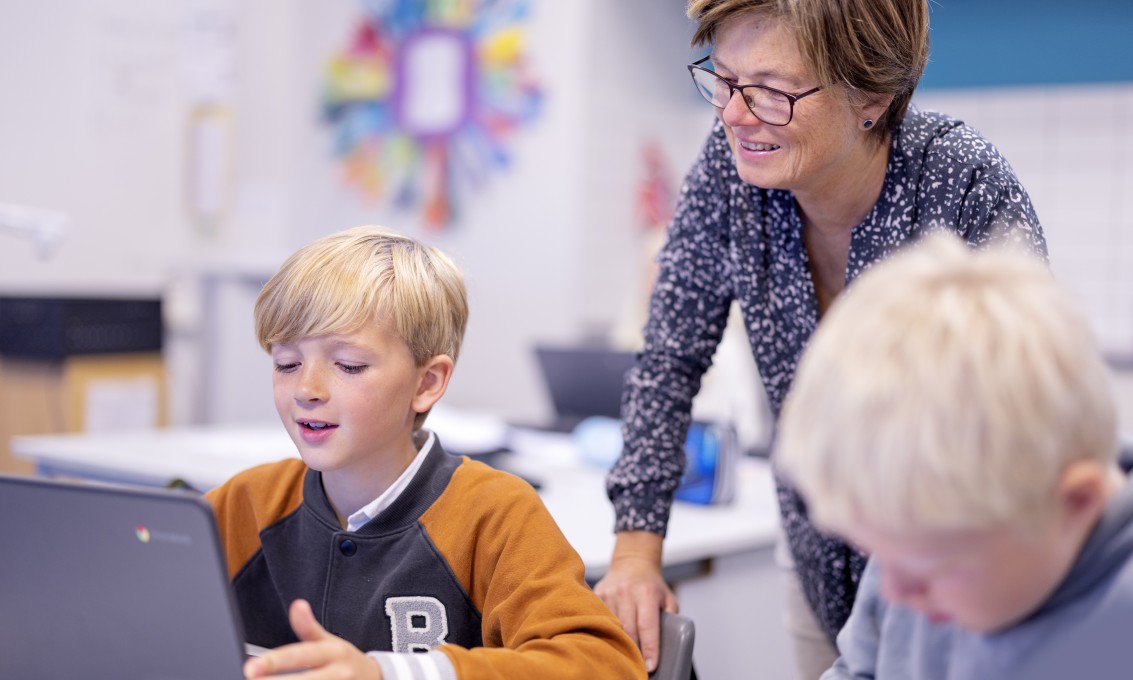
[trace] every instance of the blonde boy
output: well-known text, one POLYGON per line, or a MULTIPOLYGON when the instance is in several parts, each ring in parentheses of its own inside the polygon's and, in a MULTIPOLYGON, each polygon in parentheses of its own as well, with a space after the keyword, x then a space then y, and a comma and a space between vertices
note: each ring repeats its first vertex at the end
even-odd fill
POLYGON ((255 307, 256 334, 274 362, 273 387, 276 408, 303 460, 286 460, 245 471, 211 493, 248 642, 275 650, 246 664, 247 678, 305 669, 353 678, 643 678, 643 660, 615 617, 586 585, 581 563, 527 482, 446 452, 435 434, 421 428, 429 411, 446 391, 468 319, 465 290, 458 268, 439 251, 377 227, 360 227, 319 239, 295 252, 263 288, 255 307))
POLYGON ((822 677, 966 680, 1129 677, 1128 639, 1133 629, 1133 491, 1116 465, 1116 420, 1107 371, 1076 303, 1041 263, 1019 252, 968 250, 953 237, 940 234, 868 271, 830 310, 805 353, 783 412, 775 462, 802 492, 816 525, 857 545, 870 555, 851 617, 838 637, 839 661, 822 677))

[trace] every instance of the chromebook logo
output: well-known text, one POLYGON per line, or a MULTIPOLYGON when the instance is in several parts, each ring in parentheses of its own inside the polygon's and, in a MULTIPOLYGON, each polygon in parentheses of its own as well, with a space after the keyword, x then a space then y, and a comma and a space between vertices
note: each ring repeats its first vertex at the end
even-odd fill
POLYGON ((147 526, 139 524, 134 527, 135 538, 142 544, 167 544, 188 546, 193 544, 193 538, 190 534, 164 530, 159 528, 151 531, 147 526))

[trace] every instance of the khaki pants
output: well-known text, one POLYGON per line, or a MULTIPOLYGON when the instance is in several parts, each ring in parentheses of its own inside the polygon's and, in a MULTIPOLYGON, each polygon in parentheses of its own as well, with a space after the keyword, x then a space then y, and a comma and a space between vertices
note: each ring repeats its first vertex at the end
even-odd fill
POLYGON ((830 642, 806 599, 785 538, 781 533, 777 541, 775 556, 777 563, 782 570, 786 598, 786 625, 792 642, 797 676, 797 680, 818 680, 824 672, 832 666, 838 656, 835 646, 830 642))

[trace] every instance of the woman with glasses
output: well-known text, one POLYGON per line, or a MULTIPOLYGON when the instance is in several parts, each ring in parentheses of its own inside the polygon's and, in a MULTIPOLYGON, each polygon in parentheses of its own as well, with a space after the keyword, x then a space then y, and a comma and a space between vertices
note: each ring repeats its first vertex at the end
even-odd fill
MULTIPOLYGON (((696 90, 715 108, 717 120, 688 176, 662 252, 640 359, 629 375, 623 402, 624 451, 608 477, 608 491, 617 515, 617 540, 609 572, 595 587, 640 644, 650 668, 657 657, 658 609, 675 610, 675 598, 661 576, 660 555, 673 492, 683 475, 685 439, 692 401, 723 333, 730 305, 737 300, 773 413, 777 416, 803 347, 835 297, 867 267, 932 229, 955 230, 972 246, 1011 241, 1045 256, 1045 240, 1028 195, 1001 154, 975 131, 954 118, 909 106, 929 53, 927 0, 690 0, 687 14, 698 23, 692 43, 711 46, 710 55, 688 66, 696 90)), ((815 678, 836 658, 833 641, 852 605, 865 557, 837 539, 816 532, 795 490, 778 482, 784 541, 780 554, 788 570, 789 625, 802 680, 815 678)))

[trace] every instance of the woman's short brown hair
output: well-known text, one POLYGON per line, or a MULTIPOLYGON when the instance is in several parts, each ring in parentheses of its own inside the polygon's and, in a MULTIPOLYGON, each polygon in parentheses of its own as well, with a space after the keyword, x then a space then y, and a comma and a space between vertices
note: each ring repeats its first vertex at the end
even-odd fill
POLYGON ((807 66, 823 88, 841 93, 850 103, 859 104, 868 101, 871 95, 893 95, 892 102, 872 130, 879 140, 899 127, 927 62, 929 45, 929 18, 927 0, 688 0, 687 15, 698 23, 692 42, 695 47, 713 43, 721 25, 741 14, 759 12, 788 21, 795 31, 799 47, 807 66))

